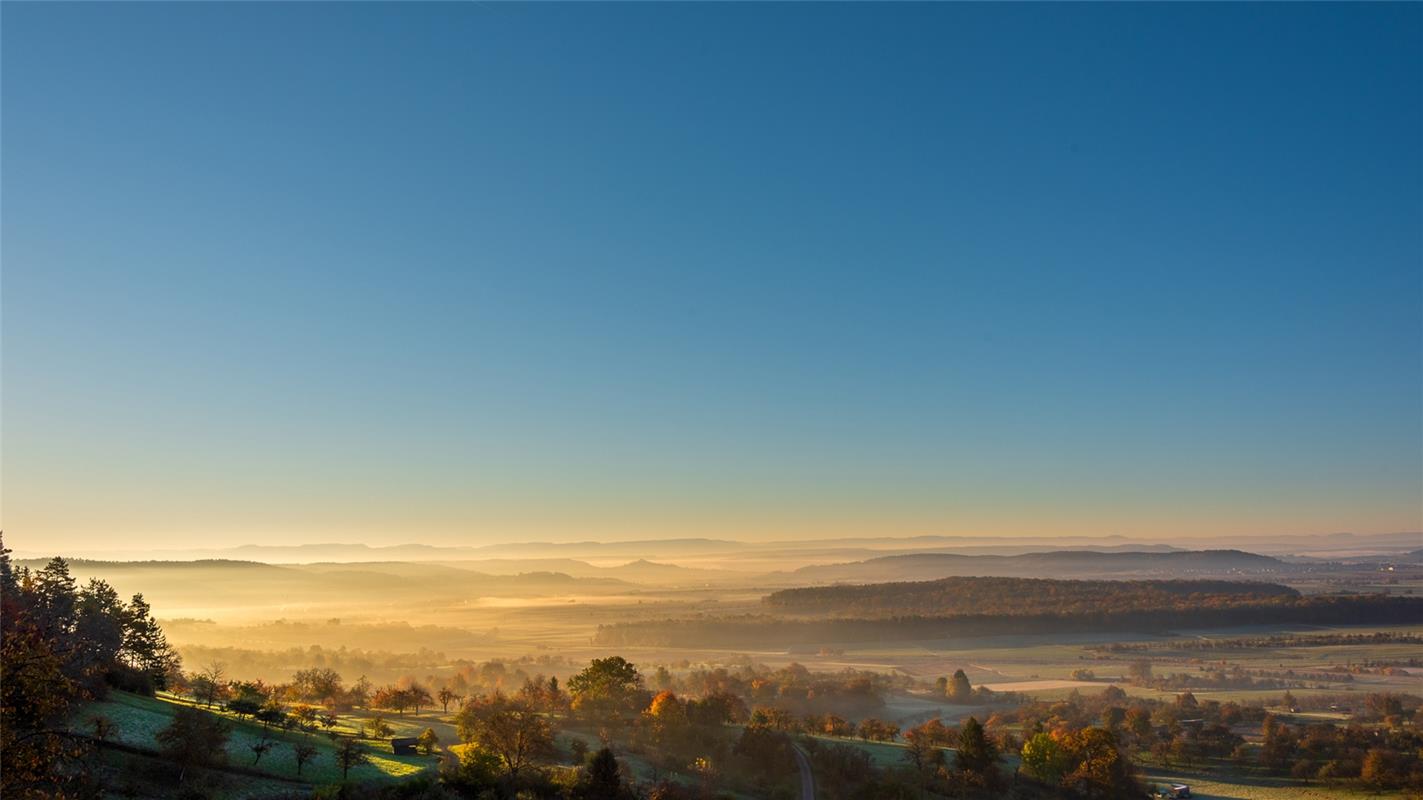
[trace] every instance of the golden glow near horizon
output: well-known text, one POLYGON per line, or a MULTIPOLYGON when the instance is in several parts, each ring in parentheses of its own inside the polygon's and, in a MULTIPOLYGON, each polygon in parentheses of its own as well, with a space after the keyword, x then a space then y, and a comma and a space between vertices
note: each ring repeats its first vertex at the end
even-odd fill
POLYGON ((665 509, 641 516, 569 509, 564 514, 483 513, 464 518, 438 519, 434 515, 368 512, 350 516, 307 512, 299 524, 271 518, 277 515, 243 515, 220 523, 155 514, 124 517, 63 514, 58 520, 29 522, 24 514, 7 514, 6 535, 10 548, 27 552, 108 551, 141 552, 145 549, 194 549, 257 545, 284 545, 339 542, 384 546, 416 543, 441 546, 467 546, 527 542, 602 542, 690 538, 722 539, 751 542, 878 537, 947 536, 969 538, 1100 538, 1116 536, 1139 541, 1192 541, 1237 536, 1321 535, 1340 532, 1389 533, 1419 530, 1419 522, 1404 515, 1357 515, 1346 520, 1303 514, 1298 519, 1218 519, 1187 509, 1165 520, 1147 521, 1122 512, 1082 519, 1036 518, 989 509, 956 515, 951 523, 923 515, 844 510, 833 518, 789 512, 750 514, 729 509, 691 509, 685 514, 670 514, 665 509))

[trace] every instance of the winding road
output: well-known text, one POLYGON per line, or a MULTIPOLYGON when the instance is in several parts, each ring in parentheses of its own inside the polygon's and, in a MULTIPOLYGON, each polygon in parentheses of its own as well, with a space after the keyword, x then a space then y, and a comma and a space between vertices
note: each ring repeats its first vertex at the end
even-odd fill
POLYGON ((815 800, 815 790, 813 773, 809 759, 799 746, 793 744, 792 747, 799 770, 801 783, 801 800, 815 800))

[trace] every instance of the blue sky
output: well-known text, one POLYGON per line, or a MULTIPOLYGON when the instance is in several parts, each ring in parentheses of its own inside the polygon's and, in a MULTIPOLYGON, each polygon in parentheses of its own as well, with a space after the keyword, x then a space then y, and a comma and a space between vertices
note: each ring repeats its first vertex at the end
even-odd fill
POLYGON ((12 542, 73 546, 350 540, 456 542, 701 535, 748 538, 924 533, 1153 535, 1418 530, 1423 519, 1423 5, 568 5, 6 4, 3 17, 4 511, 12 542))

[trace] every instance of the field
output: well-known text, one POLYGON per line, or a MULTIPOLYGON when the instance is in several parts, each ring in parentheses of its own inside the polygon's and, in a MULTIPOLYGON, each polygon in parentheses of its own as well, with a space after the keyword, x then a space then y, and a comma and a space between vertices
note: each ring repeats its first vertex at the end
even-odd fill
MULTIPOLYGON (((277 744, 264 755, 254 769, 277 779, 310 784, 338 783, 342 777, 334 758, 334 744, 326 735, 270 730, 264 734, 260 723, 238 719, 232 714, 214 711, 225 718, 231 729, 227 750, 229 765, 250 767, 254 758, 251 745, 260 741, 264 736, 277 744), (291 744, 305 740, 318 748, 317 754, 298 775, 291 744)), ((186 702, 166 696, 152 698, 114 691, 106 700, 86 705, 71 724, 78 730, 85 730, 92 716, 105 716, 115 724, 112 741, 145 751, 157 751, 156 734, 170 723, 174 712, 186 702)), ((352 768, 350 780, 384 782, 408 777, 433 767, 438 757, 397 755, 379 752, 380 743, 367 741, 369 763, 352 768)), ((415 735, 429 724, 422 720, 396 718, 391 722, 398 735, 415 735)), ((361 720, 355 717, 346 717, 338 730, 353 734, 361 720)))

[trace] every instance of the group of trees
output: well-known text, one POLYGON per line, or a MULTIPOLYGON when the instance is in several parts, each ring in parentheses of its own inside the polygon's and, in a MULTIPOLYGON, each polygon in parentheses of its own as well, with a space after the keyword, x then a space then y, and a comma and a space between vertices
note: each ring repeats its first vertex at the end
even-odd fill
MULTIPOLYGON (((1423 793, 1423 761, 1417 757, 1423 750, 1423 735, 1401 713, 1384 716, 1381 724, 1366 726, 1356 722, 1348 725, 1316 724, 1292 725, 1272 715, 1261 722, 1262 743, 1259 754, 1259 764, 1272 773, 1328 783, 1351 784, 1376 791, 1404 788, 1423 793)), ((1378 705, 1391 705, 1393 701, 1385 696, 1374 696, 1378 705)), ((1241 761, 1249 760, 1249 752, 1241 752, 1241 761)))
POLYGON ((868 741, 893 742, 900 736, 901 730, 899 725, 874 717, 865 717, 857 722, 849 720, 837 714, 813 714, 799 717, 783 708, 768 706, 758 706, 751 710, 749 716, 736 716, 735 720, 745 719, 749 726, 796 734, 804 733, 847 738, 858 738, 868 741))
MULTIPOLYGON (((706 717, 700 709, 688 714, 688 707, 668 691, 654 697, 644 686, 643 677, 634 665, 619 656, 596 659, 566 681, 566 691, 555 678, 527 677, 516 693, 508 694, 499 689, 467 698, 454 718, 464 745, 457 767, 446 776, 448 783, 468 795, 491 789, 508 797, 515 794, 583 800, 634 800, 630 783, 609 747, 603 747, 585 760, 586 749, 581 739, 575 739, 574 760, 584 762, 561 785, 542 764, 556 756, 555 739, 559 722, 594 726, 604 731, 617 730, 630 735, 633 740, 673 748, 687 727, 706 717)), ((663 786, 663 796, 671 800, 676 789, 663 786)))
POLYGON ((1024 743, 1021 752, 1021 768, 1023 772, 1050 787, 1059 788, 1078 796, 1098 798, 1124 798, 1140 797, 1140 791, 1128 756, 1121 751, 1117 733, 1106 727, 1091 726, 1077 729, 1063 729, 1036 733, 1024 743))
MULTIPOLYGON (((1033 742, 1038 755, 1054 752, 1052 745, 1037 735, 1046 734, 1058 745, 1072 753, 1071 745, 1084 743, 1066 737, 1072 732, 1096 727, 1110 734, 1116 746, 1125 753, 1155 760, 1168 767, 1175 763, 1196 765, 1209 758, 1220 758, 1232 755, 1244 740, 1233 730, 1240 725, 1258 724, 1266 712, 1259 706, 1243 706, 1233 702, 1199 701, 1189 692, 1182 693, 1170 702, 1131 697, 1118 687, 1110 686, 1094 696, 1074 692, 1061 701, 1028 703, 995 713, 989 720, 991 726, 1015 725, 1024 731, 1025 745, 1033 742)), ((1059 763, 1048 759, 1043 764, 1059 763)), ((1062 774, 1070 776, 1070 768, 1062 774)))
POLYGON ((274 728, 312 732, 319 728, 332 729, 337 723, 337 717, 331 709, 333 694, 343 694, 340 676, 328 670, 298 671, 289 684, 268 684, 260 680, 233 680, 227 678, 226 665, 213 663, 185 676, 171 688, 178 694, 185 693, 208 709, 221 708, 233 713, 240 719, 250 717, 263 725, 263 730, 274 728), (305 701, 314 698, 325 698, 327 705, 314 705, 305 701))
POLYGON ((453 673, 446 679, 438 681, 432 677, 431 684, 445 687, 462 696, 496 692, 513 693, 530 681, 545 682, 544 672, 552 668, 568 667, 569 663, 564 657, 546 654, 527 656, 514 660, 494 659, 483 661, 455 661, 453 673))
POLYGON ((1001 743, 973 716, 955 728, 935 718, 905 731, 906 746, 901 766, 876 767, 866 749, 808 738, 797 743, 808 755, 817 776, 817 796, 826 800, 888 800, 907 797, 949 797, 982 800, 1004 796, 1010 780, 1001 762, 1001 743))
POLYGON ((110 686, 147 694, 164 687, 180 663, 140 594, 125 603, 108 583, 95 579, 79 587, 64 560, 56 557, 41 569, 15 568, 0 538, 0 662, 5 666, 0 691, 0 791, 6 797, 64 798, 84 793, 88 775, 81 759, 91 743, 68 730, 65 723, 77 704, 103 696, 110 686))
POLYGON ((640 716, 635 731, 634 740, 650 751, 661 755, 664 767, 675 768, 701 763, 703 771, 708 765, 725 763, 727 753, 726 723, 747 719, 744 704, 735 695, 715 694, 700 698, 682 698, 667 689, 655 696, 640 716))
POLYGON ((858 717, 878 714, 883 708, 885 695, 891 688, 912 688, 913 682, 906 676, 895 677, 868 671, 847 669, 834 672, 815 672, 796 662, 774 668, 747 662, 733 667, 689 668, 675 674, 664 665, 657 666, 648 681, 657 690, 671 690, 684 697, 735 696, 748 708, 756 706, 776 707, 798 716, 835 714, 858 717))
POLYGON ((569 667, 567 658, 546 654, 515 659, 494 659, 485 661, 449 660, 441 653, 424 648, 418 652, 404 653, 313 645, 270 651, 185 644, 182 649, 187 662, 197 664, 223 664, 226 672, 252 680, 259 679, 280 690, 283 701, 321 705, 337 711, 369 706, 378 686, 367 675, 379 679, 380 685, 393 691, 414 686, 423 687, 435 701, 421 700, 421 707, 438 703, 445 712, 456 707, 462 697, 497 691, 512 694, 531 681, 547 685, 548 679, 540 670, 569 667), (341 676, 360 675, 355 682, 344 682, 341 676), (292 665, 301 666, 293 676, 292 665))
POLYGON ((334 711, 370 705, 371 683, 363 676, 348 687, 339 673, 329 668, 313 668, 296 671, 288 683, 268 683, 259 678, 237 681, 229 678, 230 669, 224 661, 212 661, 191 672, 176 674, 170 681, 169 689, 180 694, 186 694, 208 707, 221 706, 236 700, 240 708, 253 702, 260 704, 297 704, 334 711))
POLYGON ((1305 681, 1352 683, 1353 677, 1347 674, 1315 673, 1301 673, 1289 670, 1275 672, 1260 669, 1250 670, 1237 665, 1229 668, 1218 666, 1203 666, 1195 672, 1175 672, 1164 675, 1156 675, 1151 661, 1142 657, 1128 665, 1128 679, 1136 686, 1170 692, 1194 690, 1278 689, 1303 686, 1305 681))
POLYGON ((983 686, 973 687, 964 670, 960 668, 950 677, 939 677, 936 681, 936 689, 944 697, 952 703, 963 705, 975 705, 988 703, 1003 699, 994 692, 983 686))
MULTIPOLYGON (((1263 706, 1199 699, 1185 691, 1169 701, 1130 697, 1118 687, 1109 687, 1094 697, 1074 693, 1063 701, 1028 703, 994 714, 990 726, 1014 726, 1026 731, 1022 751, 1023 772, 1035 780, 1083 795, 1098 797, 1134 796, 1108 787, 1131 787, 1129 756, 1150 759, 1169 767, 1175 764, 1194 768, 1210 760, 1229 759, 1242 769, 1254 767, 1302 780, 1351 785, 1374 790, 1406 788, 1423 791, 1423 768, 1416 756, 1423 748, 1423 736, 1412 723, 1421 700, 1411 695, 1376 693, 1364 697, 1358 720, 1345 725, 1322 723, 1297 725, 1267 712, 1263 706), (1250 745, 1240 731, 1259 726, 1260 745, 1250 745)), ((1284 708, 1294 707, 1294 698, 1287 692, 1280 701, 1284 708)))
MULTIPOLYGON (((693 670, 678 679, 663 667, 654 675, 653 682, 666 687, 695 685, 705 690, 698 695, 682 695, 668 687, 654 692, 637 666, 616 655, 592 661, 560 686, 555 679, 530 679, 515 693, 494 692, 469 698, 455 717, 461 737, 469 745, 462 753, 460 773, 464 789, 493 782, 509 794, 522 790, 535 795, 552 775, 544 765, 555 756, 554 742, 558 727, 597 731, 606 741, 618 740, 660 770, 696 775, 704 788, 696 791, 663 780, 649 790, 648 796, 665 800, 705 795, 711 786, 733 787, 757 796, 776 794, 772 789, 796 778, 789 737, 825 724, 854 733, 858 727, 833 714, 802 715, 795 711, 821 681, 839 686, 858 677, 815 675, 797 664, 777 670, 749 667, 743 671, 693 670), (747 699, 759 697, 774 703, 748 709, 747 699), (740 730, 728 723, 746 723, 740 730)), ((576 798, 630 797, 625 780, 612 781, 612 754, 592 756, 580 769, 582 776, 561 795, 576 798)), ((899 728, 870 718, 858 725, 868 737, 894 738, 899 728)))
POLYGON ((292 677, 289 696, 300 702, 321 704, 331 706, 337 705, 347 693, 341 675, 335 670, 328 667, 314 667, 295 672, 292 677))
POLYGON ((402 716, 408 707, 418 714, 422 707, 432 705, 436 700, 426 687, 418 683, 410 682, 403 686, 398 685, 382 687, 374 691, 369 700, 369 706, 374 708, 394 710, 402 716))
MULTIPOLYGON (((263 650, 232 646, 194 643, 196 640, 217 635, 203 630, 207 626, 194 620, 164 620, 171 637, 183 641, 181 652, 185 662, 196 664, 219 662, 226 664, 230 672, 249 678, 277 682, 284 680, 296 669, 328 670, 347 676, 365 675, 381 681, 391 681, 403 676, 426 676, 452 663, 443 652, 424 648, 411 652, 399 652, 342 646, 329 648, 318 644, 263 650)), ((363 635, 365 627, 347 624, 340 626, 345 635, 355 638, 363 635)), ((222 630, 240 637, 246 630, 224 626, 222 630)), ((339 694, 333 694, 334 705, 348 705, 339 694)), ((254 627, 254 633, 267 634, 269 626, 254 627)), ((314 698, 308 702, 320 702, 314 698)), ((263 641, 272 641, 264 636, 263 641)))

